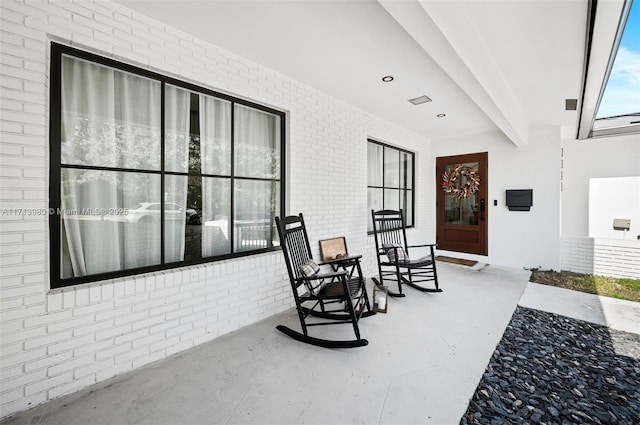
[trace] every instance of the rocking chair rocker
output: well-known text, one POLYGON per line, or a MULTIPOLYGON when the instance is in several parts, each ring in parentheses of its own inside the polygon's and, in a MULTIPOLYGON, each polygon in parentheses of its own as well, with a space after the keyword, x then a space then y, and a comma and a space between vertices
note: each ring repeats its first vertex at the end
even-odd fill
POLYGON ((374 236, 379 270, 379 279, 372 278, 376 285, 384 285, 388 283, 397 283, 398 293, 389 291, 389 295, 395 297, 404 297, 405 295, 402 290, 403 283, 423 292, 443 292, 439 287, 434 254, 435 244, 413 245, 407 246, 406 230, 402 209, 398 211, 391 210, 371 211, 373 223, 374 236), (409 248, 429 248, 429 255, 415 260, 409 258, 409 248), (421 286, 421 283, 434 281, 435 288, 428 288, 421 286))
POLYGON ((359 318, 376 314, 371 308, 360 266, 360 256, 341 257, 337 260, 316 264, 313 259, 302 214, 275 219, 300 322, 302 333, 282 325, 275 327, 280 331, 301 342, 328 348, 350 348, 368 345, 368 341, 360 336, 358 325, 359 318), (355 335, 354 340, 330 340, 313 337, 308 334, 308 328, 314 326, 341 324, 352 324, 355 335), (332 263, 337 271, 325 273, 320 272, 320 265, 331 265, 332 263), (345 270, 349 266, 355 266, 355 273, 349 273, 345 270))

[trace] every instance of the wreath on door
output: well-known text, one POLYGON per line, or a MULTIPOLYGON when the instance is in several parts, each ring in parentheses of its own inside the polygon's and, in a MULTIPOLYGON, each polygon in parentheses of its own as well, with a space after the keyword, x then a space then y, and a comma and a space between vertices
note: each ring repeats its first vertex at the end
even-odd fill
POLYGON ((442 180, 442 188, 445 193, 455 198, 467 198, 477 192, 480 186, 480 178, 477 168, 467 167, 462 164, 458 164, 443 173, 442 180), (466 178, 466 182, 462 186, 460 183, 463 176, 466 178))

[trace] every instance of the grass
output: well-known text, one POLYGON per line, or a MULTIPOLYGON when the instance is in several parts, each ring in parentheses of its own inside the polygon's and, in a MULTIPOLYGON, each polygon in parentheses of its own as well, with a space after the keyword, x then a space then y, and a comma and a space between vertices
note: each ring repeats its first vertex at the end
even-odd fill
POLYGON ((568 289, 626 300, 640 302, 640 279, 621 278, 617 278, 594 275, 583 274, 566 271, 540 270, 535 268, 531 270, 530 282, 533 282, 568 289))

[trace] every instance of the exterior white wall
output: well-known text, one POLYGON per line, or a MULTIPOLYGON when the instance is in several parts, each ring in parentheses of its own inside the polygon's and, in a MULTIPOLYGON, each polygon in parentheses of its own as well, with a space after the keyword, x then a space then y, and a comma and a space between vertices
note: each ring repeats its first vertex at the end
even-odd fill
POLYGON ((290 308, 293 302, 280 252, 54 290, 49 289, 49 247, 48 216, 42 213, 48 206, 48 176, 49 44, 51 40, 68 44, 287 111, 287 204, 289 213, 304 212, 312 241, 337 236, 346 236, 350 253, 364 253, 366 273, 375 274, 375 261, 366 232, 368 218, 366 192, 367 137, 372 138, 416 152, 417 186, 417 228, 409 235, 417 239, 433 235, 433 212, 427 208, 433 183, 428 163, 430 156, 428 140, 277 73, 109 1, 44 2, 40 1, 1 1, 0 6, 1 31, 0 104, 0 200, 2 212, 0 216, 0 408, 2 417, 168 356, 290 308), (37 212, 27 215, 14 212, 20 208, 32 208, 37 212))
MULTIPOLYGON (((488 188, 487 209, 488 231, 488 253, 487 257, 469 256, 493 264, 527 268, 536 267, 559 269, 560 246, 560 129, 555 127, 536 127, 529 132, 529 145, 517 147, 500 132, 492 132, 453 139, 437 140, 432 143, 432 158, 431 171, 435 175, 435 158, 445 156, 476 152, 488 152, 488 188), (533 189, 533 206, 529 212, 509 211, 505 204, 505 193, 506 189, 533 189), (493 205, 495 199, 498 206, 493 205)), ((441 190, 439 177, 434 185, 434 190, 441 190)), ((435 197, 429 205, 435 212, 435 197)))
POLYGON ((611 239, 636 240, 640 234, 640 176, 634 177, 623 177, 591 178, 589 184, 589 236, 611 239), (630 220, 629 230, 616 230, 613 225, 615 219, 630 220))
POLYGON ((640 206, 637 186, 630 185, 632 191, 622 203, 620 198, 614 203, 609 203, 606 209, 597 205, 594 196, 600 198, 600 202, 607 202, 606 195, 598 192, 603 182, 616 180, 621 178, 625 181, 636 181, 640 174, 640 134, 593 139, 587 141, 563 140, 562 147, 563 168, 562 181, 562 269, 586 273, 591 273, 619 277, 640 278, 640 242, 637 238, 640 234, 640 206), (623 234, 604 227, 612 226, 613 218, 631 218, 632 230, 623 234), (603 213, 611 215, 602 218, 603 213))
POLYGON ((593 179, 640 176, 640 135, 632 135, 600 138, 583 141, 573 140, 563 140, 562 145, 563 172, 562 183, 562 203, 563 207, 562 222, 562 232, 564 236, 577 236, 584 237, 589 236, 589 196, 590 180, 593 179))

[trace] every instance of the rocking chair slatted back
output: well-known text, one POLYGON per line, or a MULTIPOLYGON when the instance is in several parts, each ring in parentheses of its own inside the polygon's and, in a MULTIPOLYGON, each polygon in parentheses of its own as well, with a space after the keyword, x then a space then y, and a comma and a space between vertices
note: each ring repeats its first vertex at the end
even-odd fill
MULTIPOLYGON (((306 233, 302 213, 298 216, 286 217, 281 220, 277 219, 279 222, 278 226, 282 228, 284 239, 284 243, 282 247, 290 279, 294 280, 302 277, 301 266, 306 262, 312 258, 311 250, 306 233)), ((299 282, 297 286, 303 283, 299 282)))
POLYGON ((375 240, 381 244, 380 248, 385 245, 394 245, 398 244, 402 246, 406 246, 406 239, 404 222, 401 209, 399 215, 397 211, 383 210, 373 213, 374 226, 380 237, 375 240))

